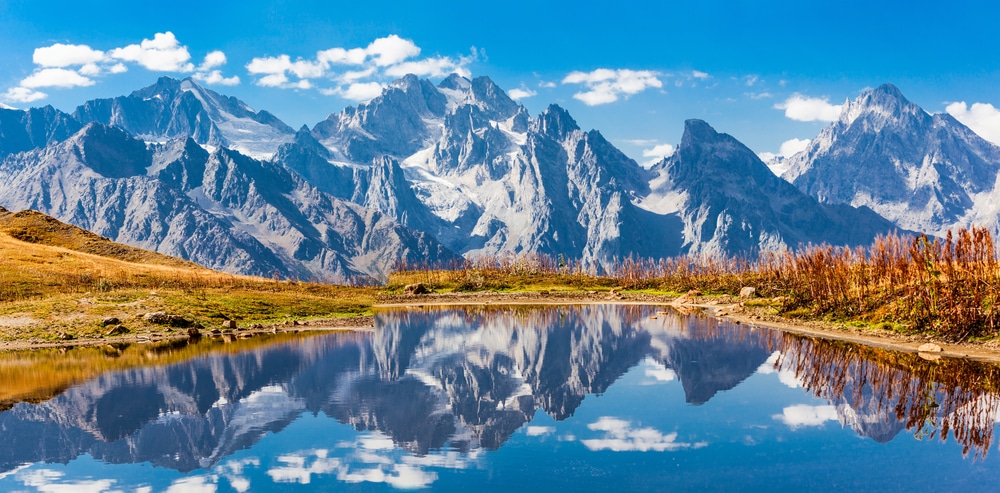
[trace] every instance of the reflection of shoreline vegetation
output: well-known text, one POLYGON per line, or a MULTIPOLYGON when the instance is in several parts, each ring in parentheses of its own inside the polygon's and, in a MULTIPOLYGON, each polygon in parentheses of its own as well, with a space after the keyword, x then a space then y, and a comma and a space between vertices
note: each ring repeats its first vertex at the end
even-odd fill
POLYGON ((863 409, 899 422, 917 438, 939 438, 944 442, 950 434, 963 449, 963 454, 973 453, 974 457, 983 458, 990 449, 997 415, 1000 410, 1000 366, 990 363, 948 358, 926 360, 917 354, 884 349, 848 342, 815 338, 741 325, 732 327, 711 321, 701 324, 698 337, 733 337, 779 352, 779 357, 774 366, 775 370, 791 372, 802 387, 817 397, 834 402, 844 402, 856 410, 863 409))
POLYGON ((866 398, 872 400, 879 412, 899 420, 917 437, 939 437, 943 442, 951 435, 963 448, 963 455, 971 452, 978 458, 984 457, 991 446, 997 413, 1000 408, 1000 369, 996 365, 965 360, 947 359, 927 361, 912 353, 904 353, 842 342, 794 337, 785 335, 780 346, 782 356, 776 364, 777 368, 793 372, 804 388, 818 397, 831 400, 842 399, 856 407, 864 406, 866 398))
POLYGON ((0 411, 8 409, 18 402, 40 402, 50 399, 73 385, 109 372, 153 365, 168 365, 207 355, 220 353, 234 354, 265 346, 301 340, 330 332, 324 331, 306 331, 297 333, 258 334, 249 338, 218 338, 178 339, 146 344, 113 344, 0 352, 0 411))
POLYGON ((758 295, 779 298, 779 313, 874 323, 935 335, 953 341, 996 336, 1000 326, 1000 274, 994 241, 986 229, 975 228, 948 234, 944 241, 923 236, 910 238, 893 235, 877 238, 869 248, 813 246, 791 251, 762 254, 757 260, 690 256, 657 260, 626 259, 605 267, 608 277, 589 276, 581 267, 544 256, 488 256, 447 269, 402 266, 390 279, 390 287, 421 281, 434 289, 453 291, 548 289, 576 290, 618 288, 676 293, 698 290, 709 293, 738 295, 742 286, 755 286, 758 295))

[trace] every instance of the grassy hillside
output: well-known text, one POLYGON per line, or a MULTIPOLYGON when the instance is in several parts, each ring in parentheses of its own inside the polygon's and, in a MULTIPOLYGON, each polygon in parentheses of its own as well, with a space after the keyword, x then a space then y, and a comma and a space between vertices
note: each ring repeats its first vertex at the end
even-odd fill
POLYGON ((13 213, 0 208, 0 340, 46 341, 103 335, 107 329, 100 324, 106 317, 116 317, 132 333, 181 333, 180 328, 146 323, 141 316, 149 312, 165 311, 207 328, 216 328, 226 319, 237 320, 241 325, 282 322, 291 319, 326 318, 365 314, 370 312, 376 290, 273 280, 220 273, 174 257, 122 245, 33 211, 13 213))

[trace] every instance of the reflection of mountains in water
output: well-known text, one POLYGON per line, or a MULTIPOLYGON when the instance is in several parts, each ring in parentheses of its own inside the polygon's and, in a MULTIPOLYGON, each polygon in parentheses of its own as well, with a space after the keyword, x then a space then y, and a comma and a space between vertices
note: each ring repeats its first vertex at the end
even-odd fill
MULTIPOLYGON (((486 311, 399 311, 379 314, 374 334, 338 334, 268 347, 240 354, 216 354, 165 367, 151 367, 109 374, 75 387, 41 404, 21 403, 0 415, 4 446, 0 448, 0 471, 28 462, 66 462, 85 452, 110 463, 147 462, 184 471, 208 467, 234 451, 251 446, 268 432, 278 432, 304 412, 322 413, 362 430, 377 430, 391 437, 397 445, 420 455, 444 446, 464 451, 498 448, 539 409, 559 420, 572 416, 587 394, 603 394, 616 379, 647 357, 675 371, 691 404, 702 405, 718 392, 731 389, 757 370, 773 351, 783 351, 776 366, 793 374, 807 389, 835 403, 843 421, 862 434, 888 441, 903 427, 914 427, 894 410, 900 399, 884 398, 886 389, 875 384, 906 376, 870 373, 877 365, 841 364, 838 348, 765 330, 754 331, 701 317, 657 316, 650 308, 627 306, 582 306, 532 310, 511 308, 486 311), (889 428, 871 422, 870 416, 892 417, 889 428), (828 381, 817 375, 840 375, 828 381)), ((954 399, 947 409, 979 412, 975 403, 954 399)), ((945 401, 949 396, 940 392, 934 396, 945 401)))

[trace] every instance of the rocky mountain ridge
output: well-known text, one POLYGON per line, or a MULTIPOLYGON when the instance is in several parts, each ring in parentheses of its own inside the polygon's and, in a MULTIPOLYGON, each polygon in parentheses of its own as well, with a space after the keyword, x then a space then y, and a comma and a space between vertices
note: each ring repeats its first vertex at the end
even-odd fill
POLYGON ((584 131, 564 108, 552 104, 534 118, 488 77, 466 78, 453 74, 437 84, 409 75, 392 83, 376 98, 294 131, 271 114, 199 86, 195 81, 165 78, 128 96, 87 102, 70 115, 52 109, 0 110, 1 205, 10 209, 33 208, 114 239, 235 272, 332 280, 361 275, 380 280, 399 261, 430 263, 495 254, 542 254, 577 259, 600 273, 625 256, 657 258, 687 254, 754 256, 765 250, 793 248, 805 243, 866 244, 877 235, 899 230, 940 232, 955 225, 997 223, 1000 201, 992 201, 1000 152, 949 116, 926 114, 889 85, 865 93, 801 153, 783 160, 791 186, 774 176, 760 158, 733 137, 717 132, 704 122, 689 120, 677 152, 648 170, 626 156, 596 130, 584 131), (893 162, 924 164, 897 168, 893 162))

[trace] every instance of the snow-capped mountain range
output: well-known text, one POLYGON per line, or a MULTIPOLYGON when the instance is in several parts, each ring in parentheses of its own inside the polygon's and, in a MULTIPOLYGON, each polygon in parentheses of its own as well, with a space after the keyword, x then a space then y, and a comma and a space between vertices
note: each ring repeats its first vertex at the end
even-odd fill
POLYGON ((795 247, 801 243, 866 244, 877 235, 899 229, 940 233, 950 227, 980 223, 1000 228, 995 192, 1000 150, 947 115, 929 115, 888 85, 866 92, 845 107, 843 116, 800 153, 782 160, 784 182, 752 150, 701 121, 689 120, 676 153, 647 169, 622 153, 596 130, 583 131, 565 109, 552 105, 535 117, 487 77, 466 78, 453 74, 437 84, 410 75, 396 81, 371 101, 336 113, 311 128, 292 129, 271 114, 201 87, 192 80, 163 79, 128 96, 86 102, 70 115, 49 107, 24 111, 0 109, 0 206, 13 210, 33 208, 114 239, 234 272, 330 280, 361 276, 381 280, 398 261, 440 263, 486 254, 544 253, 578 259, 599 270, 622 256, 661 257, 692 253, 754 256, 762 250, 795 247))

